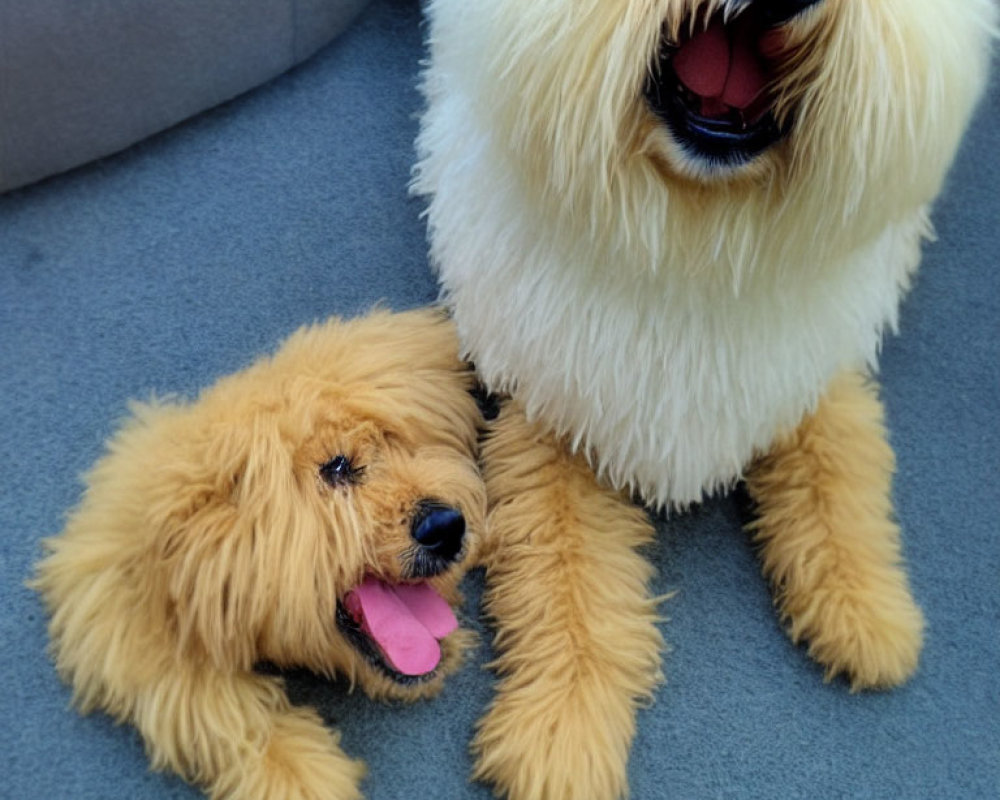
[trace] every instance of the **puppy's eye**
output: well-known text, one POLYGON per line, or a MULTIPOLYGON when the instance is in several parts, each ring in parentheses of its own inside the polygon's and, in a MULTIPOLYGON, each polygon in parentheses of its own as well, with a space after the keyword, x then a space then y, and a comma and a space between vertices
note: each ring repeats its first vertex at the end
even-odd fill
POLYGON ((350 458, 344 455, 337 455, 319 467, 319 473, 323 480, 330 486, 341 486, 356 483, 363 472, 363 467, 355 467, 350 458))

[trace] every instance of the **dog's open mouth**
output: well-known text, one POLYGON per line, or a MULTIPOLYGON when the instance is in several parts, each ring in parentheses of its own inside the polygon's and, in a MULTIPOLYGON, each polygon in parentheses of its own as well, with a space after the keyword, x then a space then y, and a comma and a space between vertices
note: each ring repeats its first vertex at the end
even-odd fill
POLYGON ((779 122, 775 114, 774 84, 779 79, 785 39, 782 26, 814 3, 808 2, 756 0, 729 14, 717 13, 709 17, 684 21, 677 34, 664 33, 657 61, 645 86, 645 96, 653 112, 667 124, 677 141, 689 156, 718 166, 735 167, 750 161, 780 140, 788 130, 790 120, 779 122))
POLYGON ((392 680, 403 685, 424 681, 434 676, 442 655, 440 642, 457 628, 458 624, 450 604, 427 582, 393 584, 369 576, 337 602, 337 625, 347 640, 375 667, 392 680))

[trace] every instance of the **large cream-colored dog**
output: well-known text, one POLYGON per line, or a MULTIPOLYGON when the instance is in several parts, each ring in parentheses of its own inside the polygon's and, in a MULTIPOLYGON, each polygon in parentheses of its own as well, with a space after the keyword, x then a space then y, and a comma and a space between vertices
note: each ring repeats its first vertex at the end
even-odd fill
MULTIPOLYGON (((893 686, 914 672, 921 644, 922 617, 909 592, 890 502, 892 462, 872 373, 883 334, 896 325, 897 309, 931 230, 927 216, 984 84, 997 7, 986 0, 430 0, 430 49, 414 190, 427 196, 432 253, 464 347, 490 389, 508 393, 536 424, 536 440, 582 453, 606 485, 638 491, 651 505, 680 508, 745 477, 760 514, 753 528, 781 617, 831 676, 844 673, 854 688, 893 686)), ((516 798, 610 798, 625 792, 624 764, 633 729, 631 709, 656 678, 652 639, 617 631, 586 591, 596 569, 611 587, 620 577, 592 553, 631 546, 609 518, 598 542, 576 530, 580 517, 561 481, 519 485, 504 468, 524 460, 524 436, 511 436, 509 452, 497 451, 492 492, 517 513, 495 515, 501 526, 545 526, 539 558, 556 562, 565 602, 498 615, 503 683, 478 736, 479 773, 516 798), (522 637, 524 631, 549 631, 545 645, 572 653, 572 672, 538 672, 530 683, 517 678, 517 668, 539 641, 522 637), (647 665, 638 684, 633 666, 647 665)))
POLYGON ((294 334, 274 356, 218 383, 193 402, 141 404, 88 477, 86 495, 39 566, 35 583, 51 613, 52 653, 81 710, 102 709, 140 730, 154 766, 177 772, 215 798, 231 800, 355 800, 363 765, 345 754, 314 710, 291 706, 278 678, 253 671, 258 660, 344 677, 376 698, 416 699, 437 692, 471 635, 458 628, 450 605, 458 602, 457 581, 483 548, 484 489, 476 461, 479 415, 470 393, 472 374, 460 360, 453 328, 440 312, 424 311, 324 323, 294 334))

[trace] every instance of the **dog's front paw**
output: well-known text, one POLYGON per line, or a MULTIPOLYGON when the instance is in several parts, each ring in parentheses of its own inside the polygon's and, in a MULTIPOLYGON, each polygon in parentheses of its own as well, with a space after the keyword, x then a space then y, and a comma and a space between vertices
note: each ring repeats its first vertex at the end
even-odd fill
POLYGON ((778 602, 789 624, 789 633, 794 642, 807 642, 809 655, 826 668, 826 680, 842 674, 850 681, 852 691, 889 688, 903 683, 915 672, 922 644, 923 616, 912 598, 901 570, 891 570, 877 581, 849 580, 828 581, 804 595, 793 600, 787 596, 778 602))
POLYGON ((899 530, 892 513, 891 491, 894 457, 888 442, 876 386, 862 373, 845 372, 832 382, 814 413, 780 439, 748 471, 746 487, 756 504, 757 518, 749 525, 761 556, 763 571, 775 589, 775 602, 794 642, 807 642, 810 655, 825 667, 827 680, 844 674, 854 690, 892 687, 902 683, 914 673, 922 644, 923 618, 911 595, 902 561, 899 530))
POLYGON ((492 784, 500 796, 513 800, 614 800, 627 795, 627 753, 633 727, 631 713, 602 717, 598 705, 559 696, 544 696, 537 693, 521 692, 500 697, 488 714, 481 719, 473 746, 476 762, 474 778, 492 784))
POLYGON ((326 729, 315 714, 302 708, 281 714, 275 719, 265 748, 258 758, 234 765, 232 770, 219 776, 210 788, 211 797, 244 800, 363 800, 359 785, 366 771, 362 762, 350 758, 338 747, 339 736, 326 729))

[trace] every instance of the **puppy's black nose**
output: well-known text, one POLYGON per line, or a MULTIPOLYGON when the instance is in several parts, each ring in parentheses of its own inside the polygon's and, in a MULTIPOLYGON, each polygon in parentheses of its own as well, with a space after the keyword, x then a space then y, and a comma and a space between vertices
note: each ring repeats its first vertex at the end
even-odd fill
POLYGON ((757 0, 756 6, 761 10, 765 23, 772 26, 784 23, 821 1, 822 0, 757 0))
POLYGON ((411 524, 411 533, 414 540, 420 544, 422 548, 437 557, 447 561, 454 560, 461 550, 465 531, 465 521, 461 512, 457 509, 434 500, 424 500, 419 503, 411 524))

